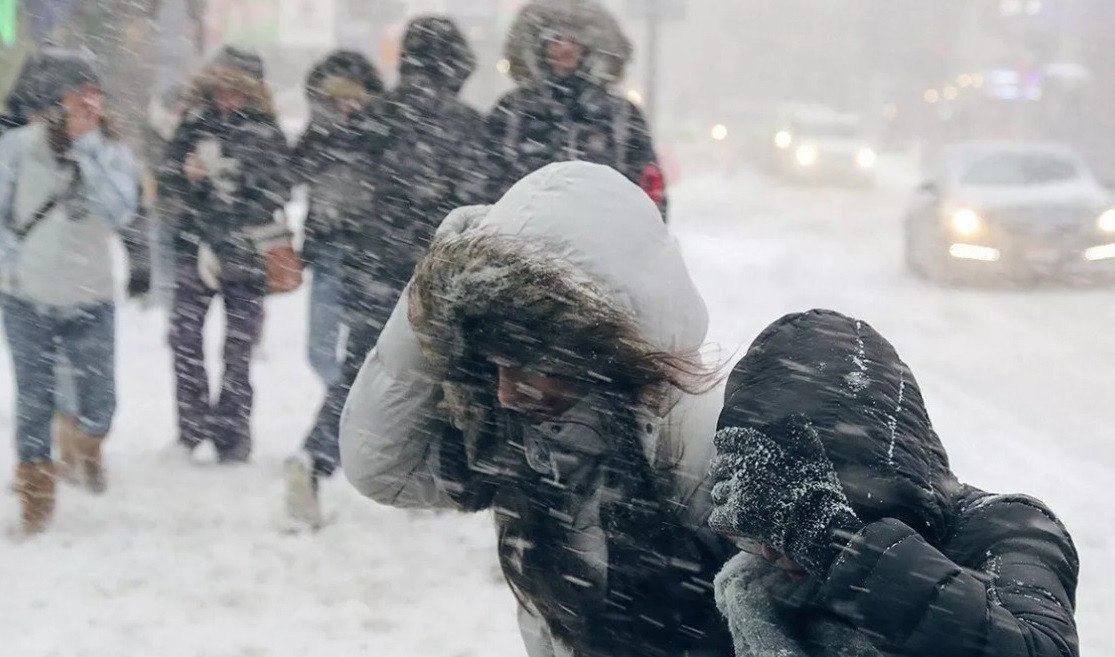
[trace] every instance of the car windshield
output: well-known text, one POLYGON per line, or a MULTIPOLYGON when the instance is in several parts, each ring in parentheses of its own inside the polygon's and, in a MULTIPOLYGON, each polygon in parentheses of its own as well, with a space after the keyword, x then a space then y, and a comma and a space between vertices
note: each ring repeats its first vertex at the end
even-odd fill
POLYGON ((1069 181, 1079 178, 1081 174, 1078 164, 1072 158, 1046 153, 997 153, 980 156, 967 164, 960 180, 962 184, 970 186, 1014 186, 1052 184, 1069 181))

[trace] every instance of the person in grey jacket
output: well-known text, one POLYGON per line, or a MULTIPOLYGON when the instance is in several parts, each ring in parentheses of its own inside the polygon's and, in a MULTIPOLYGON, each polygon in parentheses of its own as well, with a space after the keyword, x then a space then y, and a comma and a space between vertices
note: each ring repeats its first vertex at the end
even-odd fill
POLYGON ((26 80, 24 102, 30 101, 31 122, 0 137, 0 305, 16 378, 17 398, 16 442, 18 461, 15 486, 21 503, 21 531, 30 535, 45 530, 53 514, 55 495, 55 472, 52 460, 51 421, 55 406, 55 360, 64 355, 75 376, 78 417, 73 446, 80 474, 91 491, 100 492, 106 487, 100 448, 110 428, 115 409, 114 348, 114 283, 109 244, 116 232, 127 227, 136 214, 139 184, 132 152, 118 139, 105 118, 99 80, 91 62, 81 54, 52 48, 37 56, 34 80, 26 80))
POLYGON ((866 323, 834 312, 817 310, 784 317, 764 331, 729 377, 727 400, 716 439, 712 526, 749 548, 727 565, 717 580, 717 599, 733 630, 737 657, 867 657, 896 654, 905 657, 1076 657, 1079 652, 1074 612, 1079 560, 1069 533, 1045 504, 1029 496, 992 494, 961 483, 951 471, 945 450, 930 421, 915 377, 890 344, 866 323))
POLYGON ((519 602, 522 634, 530 657, 659 655, 730 656, 730 637, 713 605, 711 579, 730 555, 731 544, 708 530, 711 441, 721 398, 696 353, 706 339, 707 310, 652 200, 618 172, 601 165, 575 162, 550 165, 521 180, 495 206, 458 209, 445 220, 352 388, 342 422, 341 461, 345 474, 361 492, 379 502, 399 507, 494 511, 503 573, 519 602))

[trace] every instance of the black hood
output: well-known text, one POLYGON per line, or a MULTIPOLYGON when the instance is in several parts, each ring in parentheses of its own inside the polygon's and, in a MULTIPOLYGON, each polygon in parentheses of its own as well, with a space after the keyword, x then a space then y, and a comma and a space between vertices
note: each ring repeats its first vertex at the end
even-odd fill
POLYGON ((947 454, 931 424, 918 385, 909 367, 900 359, 893 346, 867 323, 830 311, 816 310, 784 317, 763 331, 732 373, 719 426, 741 426, 767 430, 792 414, 805 415, 815 426, 855 511, 865 523, 893 517, 915 529, 933 544, 940 544, 948 525, 953 499, 961 488, 949 467, 947 454))
POLYGON ((428 16, 414 19, 409 25, 404 36, 399 73, 403 83, 428 83, 436 87, 449 89, 455 93, 459 91, 476 69, 476 58, 464 35, 451 19, 443 17, 428 16))
POLYGON ((339 77, 354 82, 364 89, 370 95, 381 94, 384 90, 384 86, 374 65, 361 53, 349 50, 338 50, 328 56, 313 67, 307 76, 305 87, 306 93, 312 102, 318 100, 322 94, 321 83, 329 77, 339 77))

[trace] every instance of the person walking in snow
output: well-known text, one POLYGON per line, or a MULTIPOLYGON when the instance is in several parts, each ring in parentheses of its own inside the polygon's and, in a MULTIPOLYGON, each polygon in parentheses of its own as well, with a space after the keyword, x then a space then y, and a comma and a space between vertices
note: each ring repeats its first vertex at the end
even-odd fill
POLYGON ((305 89, 311 110, 311 121, 294 149, 292 164, 298 178, 295 182, 309 185, 309 210, 304 226, 303 261, 313 272, 309 304, 308 359, 313 370, 328 388, 340 375, 339 343, 345 332, 343 319, 344 253, 350 246, 344 236, 356 232, 347 225, 368 221, 375 213, 369 173, 375 164, 370 146, 378 123, 373 119, 374 101, 385 91, 378 73, 370 60, 356 52, 339 49, 314 66, 307 77, 305 89))
POLYGON ((175 370, 178 425, 177 449, 187 454, 204 441, 213 441, 221 463, 247 462, 251 452, 250 415, 254 396, 249 374, 254 344, 260 335, 267 284, 263 267, 263 252, 267 240, 274 236, 275 217, 289 197, 288 149, 265 84, 262 60, 254 54, 227 46, 193 81, 186 116, 175 132, 160 171, 160 192, 179 213, 174 219, 176 277, 170 335, 175 370), (217 294, 222 297, 226 321, 223 378, 216 401, 211 402, 203 350, 203 326, 210 305, 217 294))
POLYGON ((573 161, 550 165, 528 176, 491 207, 462 208, 446 219, 353 386, 342 424, 342 463, 348 479, 367 497, 397 507, 494 511, 502 571, 518 601, 521 632, 530 656, 730 656, 730 637, 712 601, 712 578, 733 552, 731 544, 708 529, 711 440, 721 397, 695 352, 705 341, 708 322, 705 306, 657 209, 643 191, 609 167, 573 161))
POLYGON ((711 526, 746 548, 717 578, 716 598, 731 627, 738 657, 821 656, 1077 657, 1079 651, 1073 610, 1079 563, 1070 535, 1049 509, 1038 500, 1022 495, 993 495, 958 481, 929 419, 918 384, 891 344, 865 323, 827 310, 784 317, 762 333, 729 378, 727 399, 717 434, 711 526))
POLYGON ((292 519, 313 526, 321 525, 318 479, 330 476, 339 465, 339 419, 350 389, 367 354, 373 348, 415 265, 432 239, 436 227, 453 208, 475 202, 482 196, 484 180, 481 153, 482 116, 457 97, 475 68, 475 57, 458 27, 448 17, 426 16, 411 21, 404 36, 398 84, 370 109, 370 126, 359 131, 369 142, 363 158, 369 162, 368 177, 347 193, 348 204, 341 209, 337 240, 343 248, 345 317, 349 331, 341 373, 329 388, 313 428, 301 451, 287 462, 287 509, 292 519))
POLYGON ((521 11, 511 29, 504 50, 517 88, 501 98, 488 117, 489 199, 497 199, 520 178, 552 162, 582 160, 610 166, 644 189, 665 215, 666 205, 665 180, 656 154, 651 131, 640 109, 628 100, 613 93, 610 88, 620 79, 633 48, 614 17, 595 0, 536 0, 521 11))
POLYGON ((16 380, 16 444, 18 459, 15 487, 21 506, 20 532, 30 535, 44 531, 52 519, 56 496, 55 475, 71 475, 93 493, 103 493, 107 484, 101 452, 115 413, 115 283, 109 246, 118 231, 130 240, 142 239, 142 232, 127 230, 137 211, 139 183, 133 156, 106 118, 100 81, 89 55, 50 46, 30 59, 17 84, 22 125, 0 136, 0 307, 16 380), (56 409, 57 362, 64 357, 74 386, 72 430, 58 435, 66 473, 57 471, 52 460, 52 417, 56 409))

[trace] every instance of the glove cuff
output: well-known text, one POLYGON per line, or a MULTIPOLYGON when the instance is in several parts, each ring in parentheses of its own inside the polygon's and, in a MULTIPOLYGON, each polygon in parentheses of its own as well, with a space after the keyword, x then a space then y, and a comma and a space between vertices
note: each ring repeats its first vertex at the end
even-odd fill
POLYGON ((864 528, 864 523, 846 506, 837 510, 814 536, 792 552, 795 560, 815 575, 824 576, 829 570, 840 554, 847 546, 852 538, 864 528))

